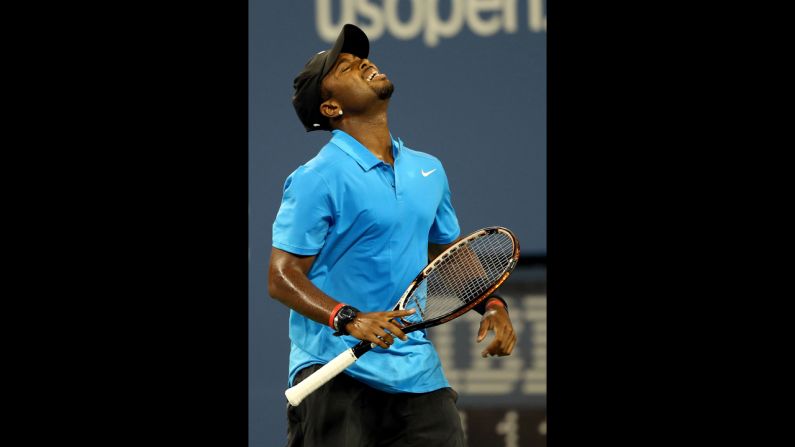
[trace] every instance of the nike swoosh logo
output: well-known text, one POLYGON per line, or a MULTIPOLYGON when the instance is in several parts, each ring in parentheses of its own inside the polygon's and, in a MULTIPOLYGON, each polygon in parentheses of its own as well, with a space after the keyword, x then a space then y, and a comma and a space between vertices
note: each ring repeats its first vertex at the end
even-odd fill
POLYGON ((425 177, 429 176, 430 175, 437 170, 435 169, 433 169, 427 172, 421 169, 421 174, 425 177))

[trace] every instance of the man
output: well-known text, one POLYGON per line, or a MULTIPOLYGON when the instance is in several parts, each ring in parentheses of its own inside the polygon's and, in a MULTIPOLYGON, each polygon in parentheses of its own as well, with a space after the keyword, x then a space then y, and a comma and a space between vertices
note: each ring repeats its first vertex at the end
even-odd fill
MULTIPOLYGON (((455 402, 457 396, 444 377, 439 358, 423 330, 405 334, 394 318, 408 315, 410 311, 388 311, 427 262, 459 239, 460 233, 444 168, 437 158, 408 148, 390 133, 387 123, 387 107, 395 86, 368 58, 369 40, 362 30, 351 24, 345 25, 333 47, 312 57, 294 81, 294 108, 307 131, 331 130, 332 138, 316 156, 293 172, 285 182, 281 206, 273 226, 273 243, 269 275, 269 294, 291 308, 289 386, 293 386, 361 339, 379 346, 295 407, 288 405, 288 446, 464 446, 463 433, 455 402)), ((476 341, 481 342, 491 330, 496 338, 484 349, 483 356, 511 354, 516 338, 503 300, 493 295, 477 309, 483 316, 476 341)))

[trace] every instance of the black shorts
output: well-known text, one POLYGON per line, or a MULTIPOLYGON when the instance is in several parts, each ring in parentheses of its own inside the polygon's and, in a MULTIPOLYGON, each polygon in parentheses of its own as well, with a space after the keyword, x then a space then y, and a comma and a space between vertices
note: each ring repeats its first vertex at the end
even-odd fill
MULTIPOLYGON (((311 394, 296 407, 287 404, 288 426, 288 447, 466 447, 459 414, 456 407, 457 393, 451 388, 443 388, 429 393, 386 393, 368 386, 342 373, 311 394)), ((312 365, 297 372, 294 383, 298 383, 323 365, 312 365)))

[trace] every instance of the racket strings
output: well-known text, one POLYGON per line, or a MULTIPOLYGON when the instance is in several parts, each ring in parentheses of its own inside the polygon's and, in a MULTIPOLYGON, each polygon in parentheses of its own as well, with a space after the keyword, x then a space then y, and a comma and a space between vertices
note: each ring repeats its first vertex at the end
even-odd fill
POLYGON ((412 323, 429 320, 444 316, 479 298, 500 279, 508 269, 514 253, 514 240, 509 236, 500 232, 487 234, 466 243, 453 252, 432 270, 416 289, 406 302, 406 308, 418 308, 419 312, 405 319, 412 323))

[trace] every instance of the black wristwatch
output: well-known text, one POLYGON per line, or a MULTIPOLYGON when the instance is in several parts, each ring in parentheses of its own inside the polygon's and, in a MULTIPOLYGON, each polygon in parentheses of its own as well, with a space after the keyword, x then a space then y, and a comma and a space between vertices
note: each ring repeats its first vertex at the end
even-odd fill
POLYGON ((346 305, 339 309, 334 319, 334 328, 338 331, 334 333, 335 336, 348 335, 348 333, 345 327, 349 323, 353 321, 358 314, 359 310, 352 306, 346 305))

